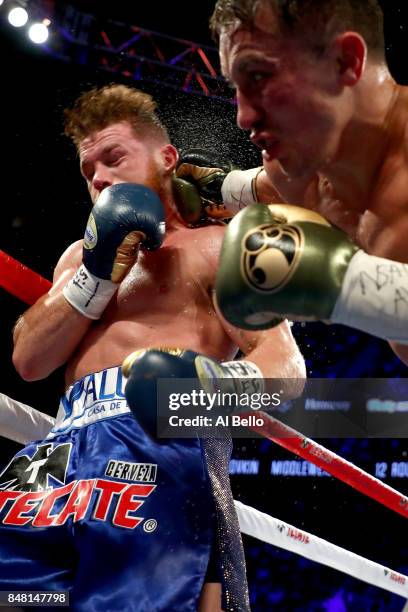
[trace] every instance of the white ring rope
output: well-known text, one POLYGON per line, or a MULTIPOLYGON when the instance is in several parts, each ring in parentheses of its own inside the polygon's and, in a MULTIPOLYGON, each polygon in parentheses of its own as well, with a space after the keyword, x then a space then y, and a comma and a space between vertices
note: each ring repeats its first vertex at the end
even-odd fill
MULTIPOLYGON (((366 559, 358 555, 270 516, 240 502, 235 499, 235 505, 238 515, 241 532, 262 541, 290 551, 309 559, 330 567, 373 585, 402 596, 408 599, 408 577, 379 564, 366 559)), ((26 444, 32 440, 45 438, 55 422, 54 418, 29 406, 0 393, 0 435, 13 440, 22 444, 26 444)))
POLYGON ((257 539, 300 555, 308 559, 338 570, 363 581, 402 596, 408 599, 408 577, 379 564, 358 555, 270 516, 240 502, 235 499, 235 505, 238 515, 241 532, 257 539))
POLYGON ((27 405, 17 401, 0 392, 0 435, 4 437, 20 443, 24 445, 33 440, 45 438, 54 425, 56 419, 27 405))

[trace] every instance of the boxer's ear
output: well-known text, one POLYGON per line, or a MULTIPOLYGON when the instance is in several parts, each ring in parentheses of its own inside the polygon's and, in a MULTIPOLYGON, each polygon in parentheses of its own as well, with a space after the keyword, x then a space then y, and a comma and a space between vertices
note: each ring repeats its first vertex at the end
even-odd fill
POLYGON ((353 87, 358 83, 362 75, 367 57, 367 46, 361 35, 353 31, 348 31, 341 34, 335 38, 332 44, 332 55, 336 63, 337 78, 343 86, 353 87))
POLYGON ((169 143, 162 147, 161 151, 161 155, 163 162, 163 167, 166 173, 170 173, 174 171, 176 167, 179 157, 177 149, 173 145, 169 143))

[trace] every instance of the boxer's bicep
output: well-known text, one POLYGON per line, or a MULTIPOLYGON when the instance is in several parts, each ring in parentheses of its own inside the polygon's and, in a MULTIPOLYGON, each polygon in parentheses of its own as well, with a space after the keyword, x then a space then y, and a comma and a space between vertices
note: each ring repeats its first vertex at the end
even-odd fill
POLYGON ((79 264, 82 251, 82 244, 78 242, 70 246, 62 256, 57 265, 54 274, 54 284, 48 293, 44 295, 24 313, 17 323, 14 332, 14 341, 13 362, 16 369, 22 378, 28 381, 37 380, 44 378, 57 368, 64 364, 76 348, 91 322, 72 309, 63 296, 62 291, 70 275, 74 274, 79 264))
MULTIPOLYGON (((53 284, 48 293, 41 297, 29 310, 39 306, 46 300, 48 295, 54 295, 57 290, 61 288, 64 284, 80 265, 82 248, 82 239, 70 245, 62 255, 59 260, 54 270, 53 277, 53 284)), ((26 312, 21 316, 17 320, 13 330, 13 339, 15 343, 24 325, 24 319, 26 312)))

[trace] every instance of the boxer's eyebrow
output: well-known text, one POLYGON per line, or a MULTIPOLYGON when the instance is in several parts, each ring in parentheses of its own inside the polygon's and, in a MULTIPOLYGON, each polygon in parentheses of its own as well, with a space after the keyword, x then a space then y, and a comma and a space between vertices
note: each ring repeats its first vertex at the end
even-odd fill
POLYGON ((271 69, 276 69, 279 65, 279 61, 278 59, 262 56, 258 54, 252 54, 245 57, 239 58, 236 63, 233 67, 233 73, 240 75, 244 73, 248 72, 254 69, 254 68, 258 69, 260 66, 271 69))
POLYGON ((91 169, 93 165, 95 159, 102 159, 107 157, 113 151, 117 148, 125 150, 122 144, 115 142, 116 143, 111 143, 104 146, 98 151, 94 155, 90 155, 89 160, 85 155, 80 161, 80 170, 82 175, 86 176, 87 171, 91 169))
POLYGON ((99 152, 99 157, 103 157, 110 154, 113 150, 122 146, 120 143, 116 142, 103 146, 99 152))

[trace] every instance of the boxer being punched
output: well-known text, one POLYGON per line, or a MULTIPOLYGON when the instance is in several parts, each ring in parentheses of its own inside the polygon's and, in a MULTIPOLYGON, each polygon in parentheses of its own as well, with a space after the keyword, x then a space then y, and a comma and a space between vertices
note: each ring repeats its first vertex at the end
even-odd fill
MULTIPOLYGON (((382 12, 376 0, 360 3, 349 0, 286 1, 264 0, 218 0, 212 19, 212 28, 219 40, 222 71, 237 90, 238 124, 250 132, 251 141, 262 150, 264 168, 244 173, 230 172, 222 186, 224 203, 235 208, 253 202, 289 202, 318 211, 335 226, 345 231, 361 250, 353 258, 342 287, 342 297, 335 310, 334 320, 364 329, 365 316, 376 316, 377 324, 368 328, 373 334, 390 339, 395 352, 408 364, 408 347, 399 342, 393 318, 399 319, 399 330, 406 333, 408 312, 408 284, 406 239, 408 228, 408 88, 396 84, 385 63, 382 12), (371 293, 366 309, 357 305, 356 285, 371 293), (365 274, 365 283, 360 281, 360 274, 365 274)), ((294 314, 293 302, 282 296, 279 313, 294 314)), ((245 325, 245 316, 249 314, 243 302, 235 299, 237 317, 245 325)), ((320 272, 312 257, 309 261, 310 277, 318 277, 320 272)), ((323 248, 310 234, 307 245, 311 251, 323 248)), ((264 212, 251 219, 254 226, 260 225, 264 212)), ((269 311, 273 312, 275 304, 272 293, 269 302, 269 311)), ((322 318, 317 307, 314 318, 322 318)), ((250 304, 255 308, 256 295, 250 304)), ((400 337, 406 344, 406 334, 400 337)), ((322 284, 328 277, 323 273, 322 284)))
MULTIPOLYGON (((182 222, 173 199, 172 178, 178 155, 154 112, 155 106, 150 96, 121 85, 94 90, 81 96, 67 115, 66 131, 78 148, 80 163, 94 205, 83 240, 69 246, 56 267, 52 289, 22 316, 15 327, 14 365, 25 380, 38 380, 65 363, 67 391, 60 404, 62 415, 44 442, 31 444, 17 455, 1 475, 0 589, 69 590, 73 609, 89 612, 107 610, 143 611, 248 609, 244 565, 235 515, 224 516, 231 497, 226 478, 228 466, 228 443, 221 439, 216 478, 212 480, 214 451, 197 439, 162 441, 145 432, 126 404, 120 364, 134 350, 174 346, 177 355, 158 352, 162 360, 176 359, 175 369, 183 362, 183 348, 210 357, 213 363, 234 358, 239 347, 250 361, 241 361, 242 376, 304 378, 304 364, 286 322, 267 332, 242 332, 227 324, 216 312, 212 300, 216 268, 224 230, 219 224, 191 229, 182 222), (224 557, 232 549, 236 557, 224 557)), ((218 370, 238 380, 239 374, 228 364, 218 370)), ((133 412, 144 411, 133 396, 133 412)), ((132 360, 132 374, 140 362, 132 360)))

